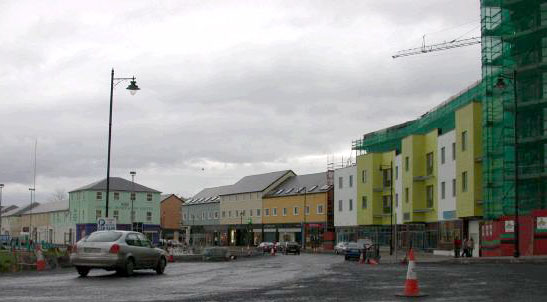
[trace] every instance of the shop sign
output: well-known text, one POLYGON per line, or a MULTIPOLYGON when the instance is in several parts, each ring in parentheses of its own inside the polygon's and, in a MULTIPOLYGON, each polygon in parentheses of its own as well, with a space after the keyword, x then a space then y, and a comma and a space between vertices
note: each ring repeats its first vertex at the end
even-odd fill
POLYGON ((514 221, 512 220, 509 220, 505 221, 505 232, 508 233, 513 233, 514 231, 514 226, 515 228, 514 221))
POLYGON ((537 217, 537 229, 542 230, 547 230, 547 217, 537 217))

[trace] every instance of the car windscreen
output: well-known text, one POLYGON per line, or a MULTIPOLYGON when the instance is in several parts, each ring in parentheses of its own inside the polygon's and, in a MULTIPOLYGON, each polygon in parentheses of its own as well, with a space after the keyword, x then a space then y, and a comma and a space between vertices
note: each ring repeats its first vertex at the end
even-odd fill
POLYGON ((112 242, 116 241, 122 236, 122 232, 96 232, 89 235, 89 237, 84 241, 89 242, 112 242))

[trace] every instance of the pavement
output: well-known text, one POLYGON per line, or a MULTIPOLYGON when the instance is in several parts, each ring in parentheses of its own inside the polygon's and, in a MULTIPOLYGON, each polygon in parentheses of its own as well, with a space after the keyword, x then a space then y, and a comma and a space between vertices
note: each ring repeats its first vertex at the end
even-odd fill
MULTIPOLYGON (((394 295, 403 291, 408 266, 395 263, 391 264, 383 259, 379 265, 366 265, 353 261, 344 261, 344 257, 330 254, 280 255, 276 256, 252 257, 226 262, 185 262, 169 263, 164 275, 157 275, 152 271, 140 271, 131 277, 122 277, 110 272, 94 269, 87 278, 79 277, 74 269, 61 269, 44 272, 28 272, 0 274, 0 302, 23 301, 188 301, 405 301, 394 295)), ((418 256, 416 270, 421 291, 430 295, 417 300, 425 301, 543 301, 547 295, 547 264, 503 264, 477 263, 473 265, 456 265, 446 262, 422 262, 418 256)))

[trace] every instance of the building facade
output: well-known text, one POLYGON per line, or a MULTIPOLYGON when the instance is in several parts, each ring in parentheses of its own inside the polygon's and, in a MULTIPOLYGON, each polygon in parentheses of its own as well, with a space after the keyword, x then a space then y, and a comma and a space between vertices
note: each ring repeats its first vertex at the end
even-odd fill
POLYGON ((334 237, 334 220, 332 208, 334 195, 333 186, 328 184, 327 172, 303 175, 291 176, 264 196, 263 203, 263 234, 264 241, 273 242, 280 242, 295 241, 309 248, 323 246, 327 248, 332 248, 334 237))
POLYGON ((338 242, 343 242, 356 241, 358 228, 357 219, 357 208, 358 204, 357 195, 357 165, 352 165, 334 170, 334 224, 336 231, 336 238, 338 242))
POLYGON ((220 225, 227 226, 227 230, 222 232, 222 237, 225 237, 230 245, 243 245, 259 243, 263 240, 264 233, 262 231, 263 196, 271 191, 282 183, 288 178, 297 175, 292 171, 286 170, 262 174, 246 176, 227 189, 227 191, 220 195, 220 208, 221 212, 220 221, 220 225))
POLYGON ((228 191, 231 186, 221 186, 204 189, 194 196, 186 201, 182 206, 182 221, 184 229, 186 243, 193 245, 228 245, 227 230, 227 226, 220 225, 220 213, 221 209, 220 202, 220 195, 228 191))
POLYGON ((181 242, 181 233, 182 211, 181 207, 183 203, 183 200, 177 196, 173 194, 169 194, 165 195, 161 195, 160 208, 160 212, 161 238, 166 239, 173 239, 181 242))
POLYGON ((30 236, 29 229, 23 229, 22 224, 22 213, 23 213, 32 208, 36 207, 40 204, 36 202, 31 205, 28 205, 24 207, 16 207, 6 211, 2 215, 2 224, 1 235, 8 235, 14 237, 20 236, 22 233, 30 236))
POLYGON ((70 218, 69 205, 68 199, 62 201, 42 203, 33 208, 21 213, 21 224, 22 228, 26 233, 28 229, 32 235, 33 240, 37 242, 44 242, 58 244, 70 244, 74 243, 75 227, 70 218))
MULTIPOLYGON (((160 228, 160 192, 136 183, 117 177, 110 177, 110 191, 108 217, 116 219, 117 229, 124 230, 132 230, 141 231, 155 243, 159 242, 160 228)), ((105 179, 69 192, 69 204, 72 222, 76 225, 76 241, 97 230, 97 222, 98 218, 106 217, 106 179, 105 179)))

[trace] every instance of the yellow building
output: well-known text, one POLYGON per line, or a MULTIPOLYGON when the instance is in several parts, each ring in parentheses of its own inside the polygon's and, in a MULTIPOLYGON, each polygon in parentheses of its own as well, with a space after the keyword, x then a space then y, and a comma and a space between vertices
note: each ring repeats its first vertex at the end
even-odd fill
POLYGON ((333 185, 328 185, 327 172, 294 176, 289 178, 283 183, 268 194, 263 199, 263 208, 264 240, 284 242, 289 241, 295 241, 310 247, 315 244, 317 245, 321 244, 326 240, 332 240, 328 234, 332 232, 333 226, 332 198, 333 192, 333 185))

